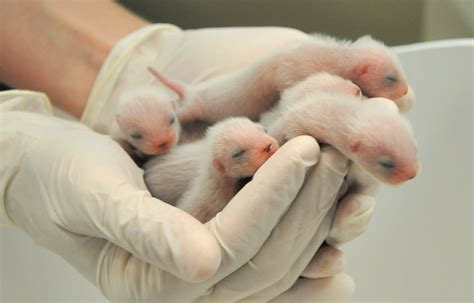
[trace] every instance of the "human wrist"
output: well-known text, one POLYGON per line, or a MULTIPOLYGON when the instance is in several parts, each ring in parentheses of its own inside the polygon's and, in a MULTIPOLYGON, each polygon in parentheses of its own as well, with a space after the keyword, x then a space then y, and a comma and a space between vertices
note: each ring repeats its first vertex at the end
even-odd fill
POLYGON ((147 25, 146 21, 134 15, 114 2, 107 0, 86 2, 49 0, 40 2, 20 1, 16 2, 8 1, 2 4, 2 10, 5 12, 0 19, 0 26, 2 30, 2 40, 0 66, 0 80, 13 87, 41 91, 47 93, 53 104, 78 117, 81 115, 98 72, 109 52, 117 41, 127 34, 147 25))

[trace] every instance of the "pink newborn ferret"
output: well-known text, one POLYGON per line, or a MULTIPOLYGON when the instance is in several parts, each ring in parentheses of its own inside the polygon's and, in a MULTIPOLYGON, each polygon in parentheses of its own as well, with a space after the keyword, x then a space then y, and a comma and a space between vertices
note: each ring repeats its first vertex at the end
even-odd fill
POLYGON ((191 86, 168 79, 155 70, 155 74, 166 85, 182 97, 180 101, 179 118, 182 123, 197 120, 213 123, 231 116, 246 116, 252 119, 256 119, 264 112, 269 109, 278 101, 280 94, 287 88, 315 73, 326 72, 348 79, 358 86, 367 97, 384 97, 392 100, 403 110, 409 109, 413 102, 413 96, 401 67, 395 54, 382 43, 368 36, 362 37, 353 42, 337 40, 333 38, 324 36, 317 36, 291 43, 273 52, 250 65, 230 73, 218 76, 207 81, 201 82, 191 86))
POLYGON ((349 80, 342 78, 338 76, 322 72, 313 75, 300 82, 297 84, 290 87, 283 92, 281 97, 277 104, 270 110, 262 114, 260 119, 260 123, 267 126, 279 118, 286 109, 290 106, 297 103, 303 99, 308 95, 313 93, 320 92, 337 93, 346 94, 362 100, 363 98, 360 88, 349 80))
MULTIPOLYGON (((205 149, 205 142, 201 140, 196 142, 181 145, 165 155, 153 158, 144 165, 144 178, 147 186, 153 196, 174 205, 181 196, 189 187, 190 181, 196 176, 196 172, 199 165, 200 159, 205 149)), ((261 123, 267 125, 278 119, 281 115, 280 111, 289 105, 303 98, 307 93, 311 93, 315 91, 321 91, 332 92, 337 91, 362 98, 360 90, 357 86, 350 81, 336 76, 325 73, 321 73, 313 76, 302 82, 294 87, 286 89, 278 105, 272 111, 263 113, 261 123)))
MULTIPOLYGON (((378 180, 384 183, 393 184, 400 184, 416 176, 419 169, 419 163, 417 157, 417 146, 410 126, 406 119, 402 117, 394 103, 384 98, 375 98, 365 99, 342 93, 313 92, 308 94, 299 101, 288 106, 278 119, 268 120, 266 125, 270 134, 281 144, 293 137, 306 134, 315 137, 319 142, 329 144, 333 146, 378 180)), ((304 85, 304 81, 296 86, 304 85)))
POLYGON ((252 176, 257 170, 279 147, 275 139, 269 136, 261 125, 253 122, 246 118, 229 118, 209 128, 204 142, 204 149, 198 169, 198 175, 193 179, 189 188, 175 205, 191 214, 203 223, 208 221, 224 208, 225 206, 237 192, 240 179, 252 176))
POLYGON ((122 144, 127 141, 131 150, 138 150, 137 154, 141 156, 148 155, 159 155, 167 152, 178 142, 181 128, 175 112, 176 106, 176 101, 171 99, 168 95, 154 88, 144 87, 130 92, 124 95, 119 101, 119 106, 116 115, 116 120, 119 126, 120 132, 116 135, 122 144))
POLYGON ((198 172, 198 168, 201 162, 206 149, 206 142, 202 138, 201 140, 179 145, 168 153, 160 156, 153 157, 143 165, 144 173, 144 180, 146 185, 152 196, 173 205, 179 200, 183 193, 187 191, 193 178, 197 177, 198 172))

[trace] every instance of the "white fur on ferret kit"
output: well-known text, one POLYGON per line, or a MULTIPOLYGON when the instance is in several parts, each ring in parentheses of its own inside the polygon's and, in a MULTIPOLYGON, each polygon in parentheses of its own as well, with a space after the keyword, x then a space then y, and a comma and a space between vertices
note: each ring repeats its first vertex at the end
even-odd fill
POLYGON ((176 106, 176 101, 172 99, 169 95, 157 88, 151 87, 143 87, 133 90, 120 97, 116 118, 119 129, 115 135, 122 141, 126 142, 130 145, 130 149, 134 150, 144 155, 152 155, 163 154, 167 152, 178 142, 180 134, 181 128, 175 112, 176 106))
POLYGON ((318 36, 300 40, 278 49, 243 68, 193 85, 188 85, 169 79, 157 72, 157 77, 172 89, 177 89, 181 97, 180 102, 179 117, 181 122, 201 120, 213 123, 231 116, 246 116, 252 119, 256 119, 263 113, 275 105, 284 90, 311 75, 320 72, 327 72, 341 77, 350 80, 361 89, 363 94, 369 97, 382 97, 391 99, 403 110, 408 110, 413 102, 413 95, 402 69, 395 54, 382 43, 369 37, 362 37, 353 42, 337 40, 333 38, 324 36, 318 36))
MULTIPOLYGON (((294 136, 308 134, 323 142, 333 145, 354 161, 349 178, 359 188, 358 192, 372 193, 377 186, 376 178, 385 183, 400 183, 414 176, 418 169, 418 162, 416 158, 416 144, 408 122, 400 115, 394 103, 384 98, 367 99, 362 97, 357 86, 350 81, 327 73, 320 73, 312 76, 287 89, 276 107, 262 116, 262 123, 269 128, 269 132, 282 144, 294 136), (397 170, 391 167, 397 164, 397 170)), ((155 158, 145 165, 145 181, 151 192, 157 197, 174 204, 189 187, 190 180, 197 176, 197 168, 205 148, 203 141, 183 145, 163 156, 155 158), (185 173, 176 173, 181 170, 185 173)))
POLYGON ((199 166, 197 175, 186 192, 175 205, 191 214, 203 223, 208 221, 224 208, 238 190, 239 179, 252 176, 256 171, 278 148, 278 143, 266 133, 262 126, 245 118, 229 118, 211 127, 203 141, 205 145, 199 166))
MULTIPOLYGON (((308 93, 307 84, 318 84, 318 80, 327 80, 314 76, 306 79, 288 90, 288 94, 283 94, 284 97, 298 96, 303 98, 288 100, 281 100, 281 104, 267 117, 263 117, 263 124, 268 127, 269 133, 277 139, 280 144, 296 136, 305 134, 313 136, 322 143, 330 144, 352 160, 365 171, 380 181, 389 184, 399 184, 414 177, 419 169, 416 143, 410 126, 407 120, 400 115, 398 109, 391 100, 380 98, 361 99, 361 97, 350 94, 338 92, 331 93, 314 91, 308 93)), ((340 84, 350 87, 350 83, 339 82, 340 84)))

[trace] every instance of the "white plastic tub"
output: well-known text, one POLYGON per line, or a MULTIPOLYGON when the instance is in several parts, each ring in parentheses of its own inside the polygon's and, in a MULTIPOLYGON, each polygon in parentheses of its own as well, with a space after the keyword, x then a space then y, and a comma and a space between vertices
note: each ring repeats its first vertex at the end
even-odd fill
POLYGON ((414 302, 450 302, 457 301, 472 302, 473 245, 473 131, 474 39, 464 40, 450 40, 404 46, 396 48, 417 97, 415 106, 408 116, 413 125, 419 146, 419 155, 422 165, 421 175, 400 188, 383 188, 379 194, 373 219, 367 232, 358 240, 348 244, 345 250, 348 270, 356 282, 354 301, 365 302, 414 302))
MULTIPOLYGON (((417 96, 417 103, 408 116, 412 122, 419 142, 419 152, 423 168, 421 174, 414 180, 401 188, 385 188, 380 192, 374 217, 368 230, 361 238, 345 247, 348 271, 353 276, 357 287, 354 300, 359 302, 458 301, 471 302, 473 283, 472 279, 473 265, 472 235, 473 173, 473 73, 474 39, 445 41, 412 45, 396 48, 417 96)), ((61 259, 36 245, 21 232, 14 229, 2 229, 0 235, 1 245, 1 278, 0 301, 105 301, 98 291, 61 259)))

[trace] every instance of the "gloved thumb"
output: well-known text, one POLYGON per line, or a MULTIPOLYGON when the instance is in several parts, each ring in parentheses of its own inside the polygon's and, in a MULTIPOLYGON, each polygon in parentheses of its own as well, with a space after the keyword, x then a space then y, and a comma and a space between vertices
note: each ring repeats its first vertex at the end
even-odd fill
MULTIPOLYGON (((66 222, 68 229, 77 233, 105 239, 119 246, 145 261, 159 267, 184 280, 194 282, 203 280, 213 275, 219 266, 221 257, 220 250, 216 240, 204 225, 185 212, 157 199, 152 198, 143 181, 143 171, 136 166, 126 153, 122 151, 118 144, 106 144, 103 136, 98 135, 94 146, 100 146, 100 150, 83 147, 79 144, 72 147, 73 151, 81 153, 81 167, 76 178, 72 178, 68 184, 75 184, 76 189, 68 197, 73 197, 75 203, 70 203, 59 212, 65 214, 62 222, 66 222)), ((64 171, 74 171, 72 161, 62 161, 64 171)), ((88 136, 88 144, 94 145, 94 134, 88 136)))
POLYGON ((214 274, 220 264, 221 257, 218 243, 205 226, 193 217, 183 211, 152 197, 146 189, 142 178, 134 181, 132 176, 118 173, 110 166, 109 178, 87 179, 96 183, 94 187, 89 187, 88 194, 82 196, 83 203, 74 203, 74 207, 64 211, 68 229, 81 234, 105 239, 121 247, 144 261, 157 266, 186 281, 195 282, 206 279, 214 274), (103 181, 105 184, 96 184, 103 181))
POLYGON ((61 243, 48 243, 56 241, 52 232, 58 228, 81 236, 87 236, 107 240, 128 251, 143 260, 167 271, 187 281, 200 281, 214 274, 220 263, 220 249, 215 239, 201 223, 186 213, 152 197, 146 189, 143 179, 143 171, 139 169, 117 143, 110 138, 93 132, 79 123, 68 122, 53 118, 36 115, 36 123, 41 125, 41 135, 29 152, 22 155, 21 166, 10 183, 9 191, 15 195, 8 199, 9 213, 12 218, 17 217, 16 224, 24 223, 32 233, 38 234, 34 239, 47 239, 43 245, 61 250, 61 243), (19 203, 23 201, 30 201, 33 196, 36 203, 19 203))
POLYGON ((122 195, 123 199, 112 202, 114 206, 102 209, 96 218, 104 218, 97 226, 98 230, 105 238, 128 251, 139 258, 155 265, 186 281, 193 282, 198 282, 206 279, 213 275, 219 267, 221 259, 220 249, 215 239, 200 222, 188 214, 155 198, 150 197, 148 191, 137 191, 122 195))

